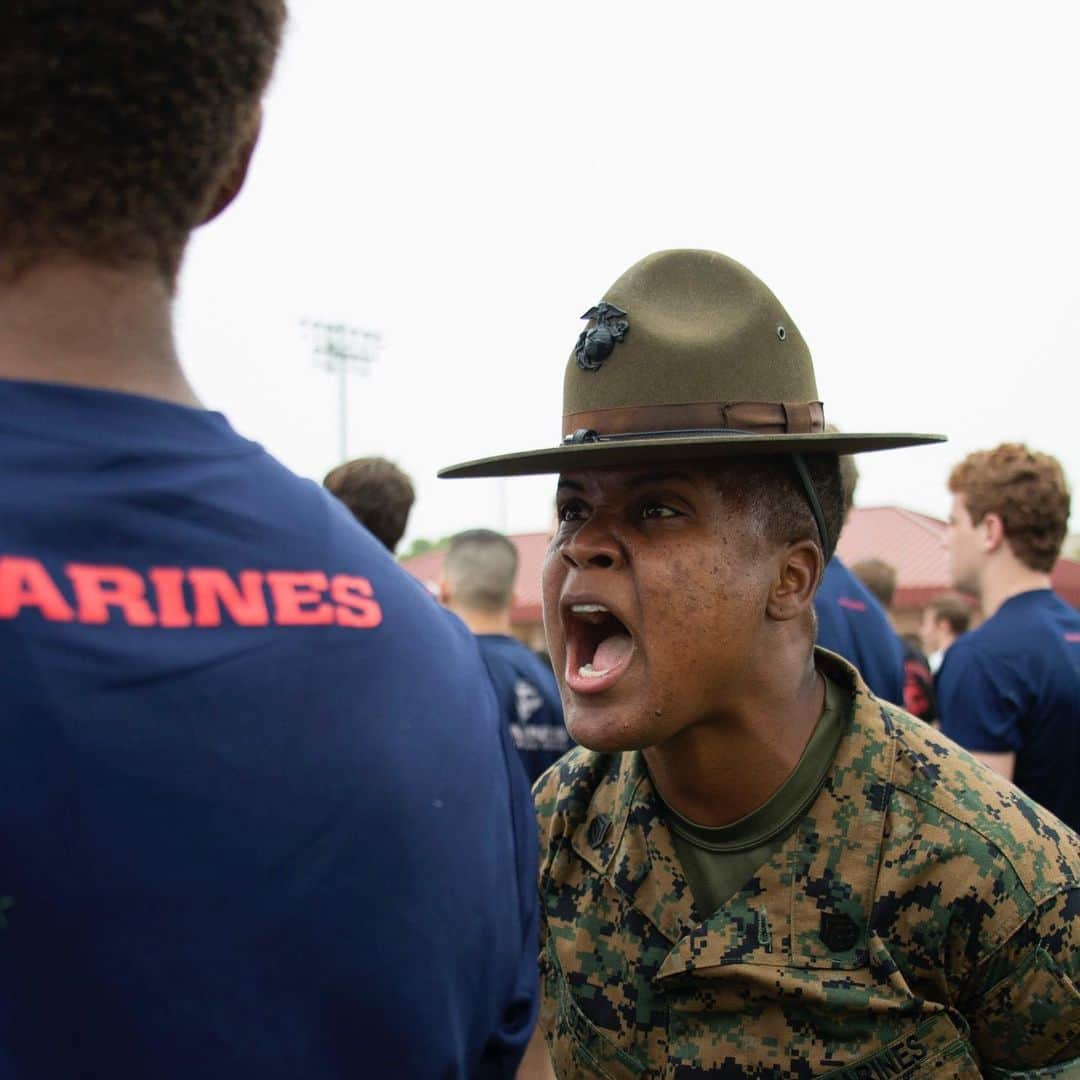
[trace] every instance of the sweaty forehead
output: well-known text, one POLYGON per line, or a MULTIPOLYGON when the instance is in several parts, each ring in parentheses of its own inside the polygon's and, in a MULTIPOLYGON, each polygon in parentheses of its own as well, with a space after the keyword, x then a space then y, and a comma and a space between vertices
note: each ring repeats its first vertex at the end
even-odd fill
POLYGON ((558 490, 563 491, 577 491, 582 492, 592 490, 607 492, 632 491, 661 484, 681 484, 691 486, 706 485, 714 486, 713 472, 696 464, 665 464, 658 466, 635 466, 567 472, 558 477, 558 490))
POLYGON ((578 493, 602 494, 611 497, 621 494, 631 495, 644 488, 668 485, 700 490, 709 496, 718 495, 726 502, 744 503, 747 489, 763 479, 753 467, 754 459, 725 458, 712 461, 666 462, 564 472, 558 476, 557 491, 560 496, 578 493))

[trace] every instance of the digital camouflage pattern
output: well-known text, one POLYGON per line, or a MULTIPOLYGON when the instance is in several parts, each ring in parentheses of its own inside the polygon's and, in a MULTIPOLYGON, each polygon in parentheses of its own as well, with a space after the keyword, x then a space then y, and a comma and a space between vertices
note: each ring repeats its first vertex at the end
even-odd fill
POLYGON ((887 1077, 1080 1076, 1080 1063, 1043 1068, 1080 1057, 1080 949, 1080 843, 1072 832, 937 732, 870 694, 853 667, 819 650, 818 666, 854 694, 853 717, 819 796, 785 843, 711 919, 697 912, 640 753, 600 755, 579 747, 544 775, 535 788, 541 838, 543 1027, 559 1077, 719 1077, 790 1080, 828 1075, 841 1080, 876 1080, 887 1077))

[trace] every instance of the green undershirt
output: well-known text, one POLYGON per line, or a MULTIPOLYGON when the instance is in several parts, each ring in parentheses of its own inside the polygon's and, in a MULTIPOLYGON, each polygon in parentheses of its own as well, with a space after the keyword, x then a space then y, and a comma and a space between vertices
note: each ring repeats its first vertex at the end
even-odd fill
POLYGON ((699 915, 708 917, 736 893, 787 839, 818 793, 832 763, 851 714, 852 697, 824 675, 825 700, 822 714, 796 767, 782 785, 763 805, 732 824, 721 827, 705 827, 689 820, 659 799, 699 915))

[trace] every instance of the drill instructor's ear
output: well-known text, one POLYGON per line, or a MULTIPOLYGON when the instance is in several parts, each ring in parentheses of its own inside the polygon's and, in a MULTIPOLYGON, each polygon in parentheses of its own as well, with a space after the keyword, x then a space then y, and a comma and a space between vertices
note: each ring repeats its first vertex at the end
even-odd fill
POLYGON ((250 132, 240 146, 235 160, 220 182, 207 210, 200 219, 199 224, 203 225, 215 219, 229 207, 242 189, 261 130, 262 120, 262 111, 260 105, 252 121, 250 132))
POLYGON ((820 547, 808 540, 803 540, 790 545, 779 553, 778 569, 770 589, 766 610, 770 617, 778 621, 787 621, 800 615, 812 606, 815 593, 824 569, 824 563, 820 547))

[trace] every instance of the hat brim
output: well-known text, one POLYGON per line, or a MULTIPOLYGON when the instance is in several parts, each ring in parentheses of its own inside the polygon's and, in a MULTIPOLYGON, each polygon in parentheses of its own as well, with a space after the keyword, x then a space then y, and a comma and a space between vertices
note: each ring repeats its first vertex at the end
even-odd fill
POLYGON ((731 435, 705 435, 639 438, 627 437, 611 441, 567 445, 494 456, 457 464, 440 470, 437 475, 446 479, 551 474, 580 470, 662 462, 695 461, 732 457, 792 453, 815 454, 851 454, 946 442, 944 435, 903 433, 885 434, 836 433, 758 435, 748 433, 731 435))

